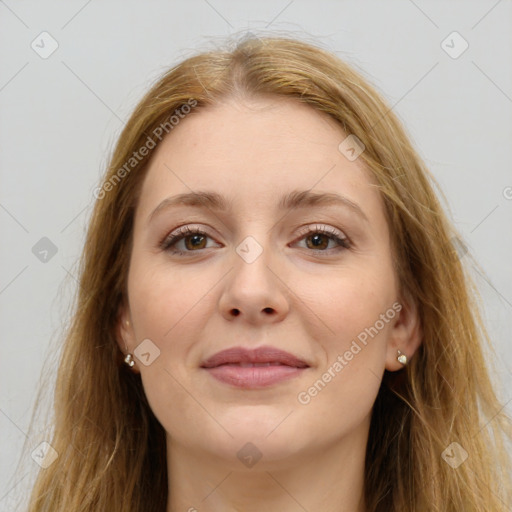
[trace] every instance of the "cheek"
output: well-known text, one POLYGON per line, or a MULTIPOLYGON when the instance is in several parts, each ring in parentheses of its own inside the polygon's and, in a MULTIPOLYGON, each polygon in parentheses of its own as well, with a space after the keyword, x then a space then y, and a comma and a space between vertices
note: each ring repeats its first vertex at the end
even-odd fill
POLYGON ((374 372, 363 360, 365 356, 360 353, 360 360, 355 358, 345 366, 329 364, 324 374, 321 373, 298 393, 295 406, 300 419, 300 428, 305 431, 314 432, 326 441, 339 439, 361 426, 369 418, 379 390, 381 381, 379 373, 374 372))
POLYGON ((389 315, 394 316, 393 309, 387 316, 384 323, 380 320, 392 306, 396 299, 396 292, 394 275, 390 264, 368 262, 357 266, 340 268, 313 279, 309 276, 298 276, 294 290, 304 290, 300 297, 303 302, 308 305, 327 329, 328 337, 332 342, 325 344, 330 348, 333 344, 341 351, 345 345, 362 333, 361 338, 364 338, 364 332, 378 322, 377 328, 384 333, 389 330, 389 315))
POLYGON ((325 355, 311 381, 305 383, 297 395, 297 402, 304 410, 305 426, 313 427, 319 414, 327 424, 349 429, 358 424, 370 413, 379 390, 385 365, 387 343, 397 311, 392 307, 397 305, 394 275, 391 268, 381 264, 351 269, 344 269, 324 283, 323 291, 312 291, 309 298, 315 305, 315 311, 329 329, 329 335, 319 340, 325 355))
POLYGON ((134 260, 128 280, 129 284, 130 307, 133 316, 138 338, 143 337, 154 338, 156 343, 165 344, 179 333, 193 316, 196 323, 198 319, 193 310, 203 310, 209 299, 208 291, 212 289, 216 282, 209 283, 208 276, 201 272, 177 271, 170 265, 154 265, 149 271, 150 262, 145 266, 143 259, 134 260))
POLYGON ((371 287, 356 286, 352 288, 346 283, 340 282, 338 288, 331 290, 330 298, 321 310, 321 315, 331 332, 320 341, 323 350, 322 359, 316 371, 297 393, 295 398, 302 415, 304 428, 318 428, 318 416, 327 425, 326 429, 340 435, 359 425, 370 413, 379 390, 385 365, 387 340, 391 331, 392 323, 396 313, 392 307, 393 296, 371 287))
POLYGON ((187 431, 180 431, 181 421, 175 419, 186 417, 188 427, 198 414, 188 392, 192 387, 188 379, 189 368, 185 366, 195 332, 201 332, 204 328, 201 323, 207 321, 208 315, 200 314, 208 304, 210 297, 206 292, 212 288, 213 284, 206 286, 204 274, 177 272, 167 266, 153 265, 150 269, 149 260, 145 263, 142 258, 134 258, 128 279, 130 306, 137 344, 149 338, 156 348, 158 355, 150 365, 146 366, 138 361, 143 388, 150 407, 158 420, 168 432, 184 437, 187 431))
MULTIPOLYGON (((305 405, 311 403, 313 407, 335 415, 341 410, 351 410, 366 414, 371 407, 377 394, 384 369, 387 350, 387 342, 397 313, 393 306, 396 299, 393 272, 389 269, 368 266, 364 269, 347 269, 335 274, 337 277, 326 280, 322 292, 312 291, 308 299, 316 314, 327 328, 322 330, 323 335, 319 336, 319 329, 310 328, 309 337, 317 340, 323 352, 317 371, 308 386, 301 389, 302 394, 297 396, 298 402, 305 405)), ((303 327, 308 330, 306 322, 303 327)))

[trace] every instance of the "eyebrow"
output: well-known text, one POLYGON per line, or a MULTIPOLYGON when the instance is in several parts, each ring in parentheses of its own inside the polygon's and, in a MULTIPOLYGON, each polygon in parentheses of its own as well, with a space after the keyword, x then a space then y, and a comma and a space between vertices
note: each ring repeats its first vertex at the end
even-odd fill
MULTIPOLYGON (((349 209, 368 222, 368 218, 360 206, 344 196, 334 193, 317 193, 307 190, 301 191, 295 190, 281 197, 277 207, 281 211, 303 208, 327 206, 341 206, 349 209)), ((213 191, 195 191, 176 195, 165 199, 155 208, 148 218, 148 223, 160 212, 174 207, 183 206, 201 207, 220 212, 231 212, 233 203, 223 196, 213 191)))

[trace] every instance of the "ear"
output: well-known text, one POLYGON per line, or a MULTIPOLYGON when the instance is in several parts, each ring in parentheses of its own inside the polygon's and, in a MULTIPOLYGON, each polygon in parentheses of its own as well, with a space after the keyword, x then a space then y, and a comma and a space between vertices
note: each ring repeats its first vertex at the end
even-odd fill
MULTIPOLYGON (((133 351, 136 345, 135 340, 135 336, 131 319, 129 308, 123 301, 119 308, 116 321, 116 340, 123 355, 123 359, 129 353, 133 355, 133 351)), ((140 373, 137 367, 136 359, 134 357, 135 365, 129 369, 136 373, 140 373)))
POLYGON ((396 371, 401 369, 405 366, 397 360, 398 350, 407 357, 407 362, 409 362, 420 345, 422 340, 422 332, 420 319, 416 302, 410 295, 406 295, 392 308, 397 312, 388 342, 385 368, 389 371, 396 371))

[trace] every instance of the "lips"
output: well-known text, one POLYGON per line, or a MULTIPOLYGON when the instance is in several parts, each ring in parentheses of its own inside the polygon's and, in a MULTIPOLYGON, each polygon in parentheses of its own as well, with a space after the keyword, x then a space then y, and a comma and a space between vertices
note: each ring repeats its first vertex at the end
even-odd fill
POLYGON ((307 363, 290 353, 268 346, 265 346, 250 350, 241 347, 235 347, 221 351, 204 361, 201 367, 215 379, 230 386, 247 390, 270 387, 300 376, 310 367, 307 363))
POLYGON ((213 368, 224 365, 228 365, 244 367, 273 366, 277 366, 281 365, 296 368, 306 368, 310 366, 307 363, 292 354, 270 346, 263 346, 256 349, 249 350, 242 347, 233 347, 222 351, 215 354, 202 363, 201 367, 206 368, 213 368))

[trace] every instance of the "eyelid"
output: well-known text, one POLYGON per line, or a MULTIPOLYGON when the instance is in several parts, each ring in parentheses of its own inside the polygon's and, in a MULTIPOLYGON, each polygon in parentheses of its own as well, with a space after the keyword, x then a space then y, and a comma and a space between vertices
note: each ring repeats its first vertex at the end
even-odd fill
POLYGON ((317 232, 327 234, 332 236, 337 237, 342 240, 350 241, 349 237, 342 231, 329 225, 325 225, 317 223, 309 224, 303 227, 299 233, 299 238, 311 233, 317 232))

